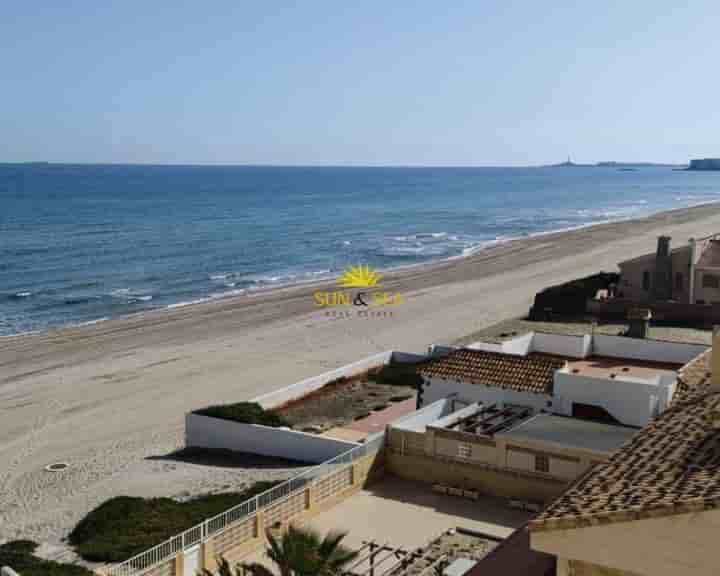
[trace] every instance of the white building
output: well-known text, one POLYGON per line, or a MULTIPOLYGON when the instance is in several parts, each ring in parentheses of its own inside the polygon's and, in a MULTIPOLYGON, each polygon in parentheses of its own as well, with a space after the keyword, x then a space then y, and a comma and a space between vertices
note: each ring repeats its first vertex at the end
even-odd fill
POLYGON ((571 336, 534 332, 499 344, 479 343, 457 349, 433 350, 434 359, 427 362, 420 369, 424 382, 420 395, 420 405, 426 405, 440 399, 454 397, 467 403, 478 402, 487 405, 517 405, 531 408, 535 412, 543 412, 639 427, 644 426, 667 408, 675 392, 679 368, 706 350, 705 345, 669 342, 604 335, 571 336))

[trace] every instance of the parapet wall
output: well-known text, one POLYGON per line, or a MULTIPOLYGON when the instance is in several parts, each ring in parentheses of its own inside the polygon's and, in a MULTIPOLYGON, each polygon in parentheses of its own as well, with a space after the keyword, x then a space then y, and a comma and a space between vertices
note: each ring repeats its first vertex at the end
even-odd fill
POLYGON ((185 417, 185 445, 189 448, 221 449, 313 463, 320 463, 335 457, 355 447, 357 443, 306 433, 285 428, 276 428, 262 425, 248 424, 190 413, 185 417))

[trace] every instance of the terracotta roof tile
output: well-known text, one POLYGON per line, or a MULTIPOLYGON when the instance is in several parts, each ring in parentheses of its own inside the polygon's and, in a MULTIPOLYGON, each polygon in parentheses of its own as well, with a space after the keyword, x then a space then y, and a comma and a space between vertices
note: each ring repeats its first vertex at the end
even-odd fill
POLYGON ((608 462, 598 465, 575 483, 528 526, 534 531, 577 527, 689 512, 717 507, 720 503, 720 429, 712 428, 711 417, 720 407, 720 393, 709 393, 710 350, 686 365, 680 372, 681 385, 670 407, 621 448, 608 462))
POLYGON ((427 362, 420 370, 422 375, 466 382, 529 392, 552 394, 555 371, 563 367, 566 361, 564 358, 545 354, 533 353, 523 356, 468 349, 459 349, 446 356, 427 362))

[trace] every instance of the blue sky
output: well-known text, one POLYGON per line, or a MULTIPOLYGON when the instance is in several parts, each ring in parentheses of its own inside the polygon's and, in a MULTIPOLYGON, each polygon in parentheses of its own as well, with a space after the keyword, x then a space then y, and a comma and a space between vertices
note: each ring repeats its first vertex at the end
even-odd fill
POLYGON ((272 2, 211 1, 207 2, 48 2, 0 0, 0 161, 317 164, 518 165, 561 161, 570 153, 575 161, 619 160, 686 161, 689 157, 720 156, 720 76, 718 72, 720 4, 715 1, 686 3, 640 0, 620 2, 506 1, 402 2, 272 2))

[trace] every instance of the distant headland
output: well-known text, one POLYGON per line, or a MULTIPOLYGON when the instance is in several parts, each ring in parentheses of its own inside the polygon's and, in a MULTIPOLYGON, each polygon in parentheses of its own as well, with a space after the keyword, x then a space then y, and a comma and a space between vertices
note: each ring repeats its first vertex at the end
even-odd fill
POLYGON ((703 159, 692 159, 686 170, 693 171, 720 171, 720 158, 705 158, 703 159))
POLYGON ((685 168, 688 166, 684 164, 661 163, 649 162, 630 162, 608 161, 602 161, 594 163, 574 163, 569 156, 566 161, 559 163, 547 165, 544 167, 566 167, 570 168, 579 167, 591 167, 612 168, 622 170, 634 170, 638 168, 663 167, 666 168, 685 168))

